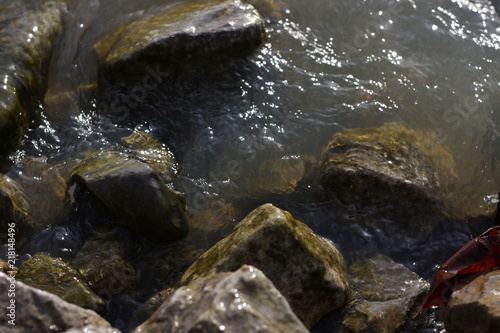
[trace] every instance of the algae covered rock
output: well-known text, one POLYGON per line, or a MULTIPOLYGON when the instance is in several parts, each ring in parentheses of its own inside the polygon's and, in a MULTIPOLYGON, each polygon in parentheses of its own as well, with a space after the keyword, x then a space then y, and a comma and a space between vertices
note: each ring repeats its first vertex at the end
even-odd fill
POLYGON ((234 232, 220 241, 205 253, 187 270, 179 281, 178 286, 185 286, 201 280, 210 278, 217 273, 235 271, 245 264, 254 266, 261 270, 274 284, 279 291, 285 296, 293 310, 306 327, 310 328, 326 313, 342 306, 347 302, 349 290, 343 257, 332 243, 315 235, 306 225, 294 219, 289 213, 269 204, 265 204, 254 210, 236 226, 234 232))
POLYGON ((134 333, 151 332, 217 332, 221 331, 236 332, 309 332, 292 311, 286 300, 263 273, 254 267, 245 265, 233 273, 220 273, 207 280, 178 289, 168 298, 153 316, 135 330, 134 333))
POLYGON ((2 85, 0 89, 0 155, 7 154, 17 146, 22 136, 23 130, 30 126, 37 117, 37 111, 45 89, 45 83, 44 79, 56 39, 62 28, 62 15, 66 7, 64 1, 54 0, 40 1, 19 0, 15 1, 5 1, 0 4, 0 52, 0 77, 2 77, 2 85))
POLYGON ((95 294, 89 287, 83 276, 73 267, 61 259, 39 254, 22 263, 16 275, 17 279, 35 288, 41 289, 56 295, 60 297, 64 300, 84 308, 93 310, 99 313, 103 313, 105 309, 104 301, 95 294))
POLYGON ((461 289, 456 291, 452 294, 449 302, 445 310, 444 317, 446 332, 451 333, 469 333, 482 332, 489 333, 498 332, 500 328, 500 271, 498 269, 478 277, 461 289))
POLYGON ((92 290, 98 295, 107 299, 111 298, 112 295, 123 293, 132 293, 137 289, 138 281, 138 271, 134 264, 127 259, 128 255, 127 248, 115 240, 105 235, 98 235, 86 240, 85 244, 71 263, 86 279, 89 283, 92 290))
POLYGON ((95 49, 99 56, 101 64, 106 70, 141 61, 145 62, 152 58, 159 62, 167 56, 170 60, 174 57, 184 57, 199 53, 204 56, 214 52, 250 52, 263 41, 264 29, 263 20, 251 5, 244 4, 238 0, 217 0, 213 1, 192 1, 175 6, 152 16, 143 18, 121 27, 96 43, 95 49))
POLYGON ((34 227, 33 222, 29 215, 29 205, 25 193, 19 184, 7 176, 0 174, 0 242, 4 244, 8 244, 8 239, 15 240, 15 244, 11 244, 18 248, 22 247, 25 241, 34 231, 34 227))
POLYGON ((416 274, 401 265, 396 263, 384 255, 378 255, 370 259, 358 261, 349 268, 350 282, 353 302, 349 304, 345 312, 341 327, 341 332, 378 332, 382 333, 398 332, 405 324, 411 316, 430 286, 416 274))
POLYGON ((119 153, 103 151, 89 155, 76 169, 73 174, 73 178, 86 189, 114 215, 123 226, 154 242, 160 243, 180 239, 188 233, 188 219, 186 203, 183 195, 167 186, 153 168, 147 164, 119 153))
POLYGON ((24 283, 8 277, 8 276, 0 272, 0 292, 3 297, 0 297, 0 305, 2 309, 6 309, 12 305, 12 300, 15 299, 14 306, 15 317, 14 324, 7 322, 13 318, 3 315, 0 319, 0 331, 4 332, 17 333, 35 332, 40 333, 57 333, 64 332, 71 329, 82 329, 88 326, 107 328, 111 328, 110 324, 92 310, 88 310, 67 302, 57 296, 42 290, 31 287, 24 283), (15 283, 15 298, 11 298, 7 297, 12 283, 15 283))

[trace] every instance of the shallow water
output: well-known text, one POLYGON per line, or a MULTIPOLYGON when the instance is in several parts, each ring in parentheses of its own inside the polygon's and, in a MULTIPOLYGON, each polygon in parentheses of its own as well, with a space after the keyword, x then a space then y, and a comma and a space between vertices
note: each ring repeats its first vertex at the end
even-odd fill
MULTIPOLYGON (((98 76, 97 58, 91 47, 96 40, 114 27, 179 2, 154 0, 100 0, 85 1, 69 0, 65 34, 61 38, 50 69, 48 91, 43 108, 44 121, 41 127, 28 133, 26 147, 11 156, 11 164, 2 169, 15 179, 27 178, 20 163, 26 157, 46 157, 50 165, 79 158, 92 150, 109 147, 135 128, 151 132, 172 148, 183 169, 176 185, 186 193, 190 210, 193 214, 208 207, 214 200, 223 205, 229 202, 238 207, 234 222, 261 203, 272 202, 285 209, 339 246, 348 261, 375 252, 385 253, 429 279, 434 269, 471 237, 466 222, 445 220, 436 222, 431 233, 416 233, 399 222, 380 218, 367 222, 365 208, 317 198, 313 176, 300 183, 297 194, 246 198, 237 190, 244 180, 265 159, 308 154, 319 160, 320 152, 334 133, 345 128, 378 126, 392 121, 425 132, 453 156, 454 163, 444 166, 455 178, 455 182, 443 184, 442 195, 451 201, 457 217, 477 216, 495 208, 482 201, 484 196, 498 191, 500 150, 497 143, 500 138, 500 94, 498 57, 500 53, 500 19, 487 1, 449 0, 375 0, 257 1, 257 6, 266 19, 268 34, 267 42, 248 58, 231 61, 224 67, 201 72, 194 66, 183 65, 170 78, 171 84, 148 93, 144 107, 146 118, 132 122, 115 114, 90 91, 98 76)), ((54 253, 76 251, 85 235, 91 209, 78 217, 81 224, 78 228, 63 226, 46 230, 35 238, 28 252, 49 248, 54 253), (49 244, 47 239, 60 240, 49 244)), ((126 310, 116 310, 115 324, 125 316, 126 310)))

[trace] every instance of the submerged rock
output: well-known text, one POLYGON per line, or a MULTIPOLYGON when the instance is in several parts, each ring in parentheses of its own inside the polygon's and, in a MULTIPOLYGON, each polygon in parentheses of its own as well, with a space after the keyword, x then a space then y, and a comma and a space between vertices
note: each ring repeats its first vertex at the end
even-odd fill
POLYGON ((444 320, 446 332, 451 333, 471 333, 482 332, 489 333, 498 332, 500 328, 500 271, 498 269, 478 277, 461 289, 456 291, 452 295, 444 313, 444 320))
POLYGON ((13 280, 6 275, 0 272, 0 294, 3 295, 0 299, 0 308, 5 309, 12 305, 12 300, 15 299, 15 314, 14 319, 15 326, 8 322, 11 318, 7 315, 3 315, 0 319, 0 331, 4 332, 19 333, 33 332, 42 333, 54 333, 65 332, 71 329, 82 329, 89 326, 94 327, 99 327, 100 330, 111 328, 108 322, 94 312, 69 303, 52 294, 29 286, 19 281, 15 281, 15 298, 11 298, 7 297, 13 280))
POLYGON ((21 248, 27 239, 34 231, 34 227, 32 219, 29 216, 29 205, 26 197, 20 185, 9 177, 1 174, 0 175, 0 242, 7 245, 9 237, 10 238, 15 241, 14 248, 21 248))
POLYGON ((127 249, 117 241, 105 235, 88 238, 84 245, 77 255, 75 259, 71 261, 72 265, 77 268, 90 284, 90 288, 98 295, 106 299, 110 299, 112 295, 123 293, 132 293, 137 289, 138 281, 138 272, 136 267, 127 258, 127 249))
POLYGON ((188 233, 188 218, 185 198, 182 194, 166 186, 154 169, 147 164, 119 153, 105 151, 89 155, 76 169, 73 174, 73 178, 103 204, 125 227, 154 242, 160 243, 180 239, 188 233))
POLYGON ((378 255, 372 258, 355 263, 349 268, 350 282, 352 293, 352 301, 348 306, 345 312, 341 327, 341 332, 375 332, 385 333, 398 332, 411 316, 428 289, 428 284, 416 274, 401 265, 396 263, 384 255, 378 255))
POLYGON ((60 297, 64 300, 84 308, 93 310, 99 313, 105 312, 105 302, 95 294, 89 287, 83 276, 75 269, 70 265, 61 259, 52 257, 45 255, 34 255, 31 259, 27 260, 20 266, 15 278, 35 288, 41 289, 56 295, 60 297))
POLYGON ((236 332, 309 332, 293 312, 286 300, 263 273, 254 267, 245 265, 233 273, 221 273, 214 276, 210 279, 181 288, 168 298, 154 315, 134 331, 134 333, 149 332, 217 332, 221 331, 236 332))
POLYGON ((217 273, 235 271, 245 264, 254 266, 263 271, 276 287, 286 298, 294 311, 306 327, 310 328, 326 313, 344 305, 348 301, 349 290, 343 257, 332 243, 315 235, 306 225, 294 219, 288 212, 281 210, 270 204, 265 204, 252 212, 237 225, 233 233, 217 243, 199 258, 184 274, 177 286, 185 286, 201 280, 210 278, 217 273))
POLYGON ((37 116, 36 112, 43 97, 45 81, 44 77, 46 73, 56 39, 62 28, 62 15, 66 7, 65 1, 59 0, 37 1, 25 0, 18 0, 16 1, 7 1, 0 3, 0 43, 2 47, 0 51, 0 75, 3 83, 0 89, 0 155, 6 154, 13 150, 19 143, 24 129, 30 126, 37 116))
POLYGON ((201 54, 203 58, 214 52, 234 52, 245 53, 253 51, 262 41, 264 37, 264 24, 262 18, 251 5, 244 4, 238 0, 216 0, 214 1, 196 1, 177 5, 153 16, 140 19, 118 29, 102 39, 95 44, 95 49, 99 56, 100 62, 104 69, 111 69, 137 62, 147 62, 151 58, 158 62, 165 61, 166 55, 170 61, 174 57, 180 58, 191 56, 196 53, 201 54))

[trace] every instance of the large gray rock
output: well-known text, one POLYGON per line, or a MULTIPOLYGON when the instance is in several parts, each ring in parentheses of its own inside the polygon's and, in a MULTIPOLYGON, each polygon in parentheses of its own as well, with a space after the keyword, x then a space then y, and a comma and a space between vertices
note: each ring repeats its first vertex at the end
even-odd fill
POLYGON ((106 308, 104 301, 93 292, 85 279, 76 269, 60 258, 55 258, 45 255, 38 254, 23 262, 16 275, 17 279, 35 288, 47 291, 60 297, 66 301, 87 309, 93 310, 99 313, 104 313, 106 308))
POLYGON ((159 332, 197 332, 204 333, 225 331, 230 332, 281 332, 285 333, 296 332, 309 332, 292 311, 286 300, 279 292, 268 278, 259 270, 251 266, 244 266, 232 273, 221 273, 208 280, 181 288, 168 298, 154 315, 134 331, 134 333, 159 332))
POLYGON ((57 0, 37 1, 23 0, 3 1, 0 5, 0 56, 0 75, 2 82, 0 89, 0 155, 8 153, 18 145, 24 129, 31 125, 32 120, 36 118, 36 113, 45 89, 45 76, 55 42, 58 35, 62 29, 62 14, 66 7, 65 2, 57 0))
POLYGON ((200 280, 210 278, 217 273, 235 271, 245 264, 254 266, 263 271, 276 287, 286 298, 294 311, 306 327, 310 328, 326 313, 344 305, 348 301, 349 290, 344 261, 342 256, 332 243, 315 235, 306 225, 294 219, 291 214, 270 204, 265 204, 254 210, 236 226, 233 233, 217 243, 199 258, 185 273, 179 281, 178 286, 185 286, 200 280))
POLYGON ((102 203, 109 211, 115 215, 120 223, 127 228, 157 243, 171 241, 184 237, 188 231, 188 219, 187 208, 184 196, 180 193, 169 188, 151 166, 120 153, 105 151, 89 155, 76 169, 72 177, 102 203))
POLYGON ((205 56, 209 53, 224 51, 236 52, 250 52, 264 39, 264 24, 262 18, 251 5, 244 4, 238 0, 216 0, 214 1, 192 1, 172 7, 165 11, 133 22, 116 30, 96 43, 95 48, 104 69, 110 69, 120 67, 125 64, 154 59, 158 62, 166 57, 192 56, 196 52, 205 56))
POLYGON ((352 297, 353 302, 346 309, 341 327, 341 332, 357 333, 362 332, 385 333, 399 332, 427 292, 429 285, 416 274, 385 256, 378 255, 372 258, 355 263, 349 269, 352 297))
POLYGON ((88 325, 92 325, 97 327, 110 328, 109 323, 93 311, 81 308, 75 305, 71 304, 52 294, 29 286, 19 281, 10 280, 7 275, 0 273, 0 308, 9 310, 8 312, 2 311, 2 316, 0 316, 0 331, 4 332, 15 333, 37 332, 38 333, 59 333, 74 328, 76 329, 83 328, 88 325), (14 292, 15 296, 8 296, 10 292, 14 292), (14 319, 15 327, 10 323, 14 319), (9 305, 12 309, 8 309, 9 305))
POLYGON ((478 277, 461 289, 453 293, 447 306, 444 313, 444 322, 447 333, 478 333, 476 332, 489 333, 500 332, 500 270, 496 270, 478 277))

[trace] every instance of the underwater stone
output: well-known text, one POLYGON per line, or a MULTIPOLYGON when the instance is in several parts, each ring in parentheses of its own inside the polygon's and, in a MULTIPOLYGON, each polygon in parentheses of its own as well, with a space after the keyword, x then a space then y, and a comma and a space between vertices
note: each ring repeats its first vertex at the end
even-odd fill
POLYGON ((187 270, 179 281, 178 286, 185 286, 201 280, 210 278, 217 273, 235 271, 245 264, 254 266, 261 270, 274 284, 279 291, 285 296, 293 310, 306 327, 310 328, 325 314, 342 306, 348 301, 349 289, 344 260, 342 256, 332 243, 315 235, 309 227, 293 218, 291 214, 270 204, 265 204, 254 210, 236 226, 233 233, 220 241, 205 253, 187 270))
POLYGON ((180 239, 188 233, 188 216, 186 202, 183 194, 169 188, 161 179, 154 169, 145 163, 116 152, 104 151, 89 155, 76 169, 73 174, 73 179, 85 188, 105 206, 119 221, 125 227, 154 242, 159 243, 180 239))
POLYGON ((155 15, 135 21, 116 30, 96 43, 94 47, 99 56, 101 65, 107 70, 128 64, 153 59, 153 63, 171 60, 175 57, 188 57, 198 53, 205 57, 211 53, 230 51, 228 52, 248 53, 254 50, 262 41, 264 37, 264 22, 252 5, 244 4, 238 0, 217 0, 208 2, 196 1, 190 2, 172 7, 155 15))
POLYGON ((218 332, 222 331, 233 332, 309 332, 293 312, 286 300, 263 273, 255 267, 245 265, 233 273, 220 273, 207 280, 178 289, 167 299, 153 316, 135 330, 134 333, 158 332, 218 332))
POLYGON ((0 52, 0 77, 2 81, 0 92, 0 155, 8 154, 18 146, 24 129, 28 128, 37 117, 37 111, 45 89, 45 77, 56 39, 62 28, 62 15, 66 8, 65 2, 57 0, 43 1, 17 0, 15 1, 5 1, 0 4, 0 52))
POLYGON ((64 300, 84 308, 93 310, 102 314, 105 310, 105 302, 95 294, 90 288, 82 275, 73 267, 61 259, 52 257, 45 255, 38 254, 22 263, 16 275, 17 279, 35 288, 47 291, 60 297, 64 300))
MULTIPOLYGON (((64 332, 72 328, 77 329, 89 326, 107 328, 111 328, 110 324, 92 310, 88 310, 67 302, 55 295, 32 287, 16 279, 15 286, 15 326, 8 323, 9 317, 3 315, 0 319, 0 331, 4 332, 17 333, 35 332, 40 333, 55 333, 64 332)), ((0 296, 0 307, 5 310, 10 304, 12 298, 7 297, 11 282, 6 274, 0 273, 0 296)))
POLYGON ((429 284, 422 279, 416 274, 384 255, 378 255, 369 259, 358 261, 349 268, 350 283, 352 294, 352 301, 344 312, 341 328, 341 332, 350 333, 364 332, 385 333, 398 332, 411 316, 428 289, 429 284))
POLYGON ((461 289, 456 291, 452 295, 444 313, 444 322, 447 333, 472 333, 481 332, 490 333, 499 332, 500 328, 500 271, 498 269, 478 277, 461 289))

